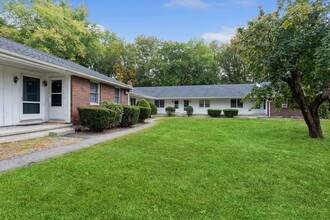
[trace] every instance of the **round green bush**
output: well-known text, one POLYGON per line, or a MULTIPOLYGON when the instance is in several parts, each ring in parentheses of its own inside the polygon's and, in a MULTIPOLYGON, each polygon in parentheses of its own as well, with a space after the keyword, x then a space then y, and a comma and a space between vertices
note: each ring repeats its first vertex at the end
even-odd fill
POLYGON ((140 99, 137 103, 136 105, 139 106, 144 107, 151 108, 149 103, 144 99, 140 99))
POLYGON ((185 107, 185 110, 188 117, 190 117, 193 113, 194 110, 192 106, 189 106, 185 107))
POLYGON ((139 120, 141 123, 144 123, 144 120, 150 117, 151 113, 151 108, 150 108, 139 106, 140 109, 139 120))
POLYGON ((110 128, 119 126, 121 122, 123 114, 123 109, 122 105, 109 102, 105 101, 101 104, 104 108, 110 109, 115 111, 115 117, 112 123, 110 123, 110 128))
POLYGON ((238 110, 236 109, 223 109, 223 112, 226 117, 231 118, 238 115, 238 110))
POLYGON ((86 107, 78 107, 78 112, 80 120, 81 125, 89 128, 90 130, 95 131, 102 131, 105 129, 109 128, 110 124, 114 121, 115 116, 115 112, 112 110, 106 108, 86 107))
POLYGON ((221 113, 221 110, 219 109, 208 109, 207 112, 210 117, 220 117, 221 113))
POLYGON ((149 104, 151 108, 151 115, 157 115, 158 111, 156 105, 154 103, 150 102, 149 103, 149 104))
POLYGON ((137 123, 139 118, 140 110, 140 108, 136 106, 123 106, 123 114, 120 126, 123 127, 129 127, 137 123))
POLYGON ((165 110, 168 116, 172 116, 175 112, 175 108, 171 106, 169 106, 165 108, 165 110))
MULTIPOLYGON (((148 108, 150 109, 149 114, 147 118, 150 118, 151 116, 151 109, 150 104, 144 99, 142 99, 137 102, 137 106, 142 107, 148 108)), ((145 120, 141 118, 145 117, 143 116, 140 117, 140 122, 141 120, 143 121, 145 120)), ((140 113, 141 115, 141 111, 140 109, 140 113)))

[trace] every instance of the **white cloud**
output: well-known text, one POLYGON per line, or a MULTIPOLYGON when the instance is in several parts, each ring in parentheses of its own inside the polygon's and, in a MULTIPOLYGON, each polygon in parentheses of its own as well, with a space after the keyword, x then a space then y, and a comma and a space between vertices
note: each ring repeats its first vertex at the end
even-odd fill
POLYGON ((210 6, 211 5, 207 3, 202 0, 171 0, 163 5, 168 8, 178 7, 194 9, 208 9, 210 6))
POLYGON ((215 40, 224 43, 229 43, 231 39, 236 33, 236 28, 234 28, 222 27, 220 31, 221 32, 208 32, 203 34, 202 37, 204 39, 207 41, 211 41, 215 40))

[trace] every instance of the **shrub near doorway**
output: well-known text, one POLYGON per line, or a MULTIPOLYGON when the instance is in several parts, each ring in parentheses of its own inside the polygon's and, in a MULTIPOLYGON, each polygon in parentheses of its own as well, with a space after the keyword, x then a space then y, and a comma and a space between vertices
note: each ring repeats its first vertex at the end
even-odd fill
POLYGON ((175 111, 175 108, 171 106, 169 106, 165 108, 165 110, 168 116, 170 116, 174 115, 175 111))
POLYGON ((78 110, 81 125, 87 127, 91 130, 96 131, 102 131, 105 129, 109 128, 110 124, 114 122, 115 118, 115 111, 105 108, 85 107, 79 107, 78 110))

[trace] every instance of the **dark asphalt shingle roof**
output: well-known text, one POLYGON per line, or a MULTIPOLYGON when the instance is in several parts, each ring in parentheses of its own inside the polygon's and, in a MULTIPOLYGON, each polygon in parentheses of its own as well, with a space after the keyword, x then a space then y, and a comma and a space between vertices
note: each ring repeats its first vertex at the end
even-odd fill
POLYGON ((228 84, 226 85, 205 85, 183 86, 177 86, 155 87, 135 87, 133 90, 133 94, 138 95, 147 96, 161 99, 172 98, 242 98, 246 96, 256 84, 228 84))
POLYGON ((115 84, 124 87, 128 87, 127 85, 116 80, 110 77, 104 75, 100 73, 75 63, 58 57, 38 50, 32 48, 24 45, 2 37, 0 37, 0 50, 8 51, 25 57, 34 59, 64 68, 68 69, 72 71, 77 72, 88 75, 97 79, 107 81, 111 84, 115 84))

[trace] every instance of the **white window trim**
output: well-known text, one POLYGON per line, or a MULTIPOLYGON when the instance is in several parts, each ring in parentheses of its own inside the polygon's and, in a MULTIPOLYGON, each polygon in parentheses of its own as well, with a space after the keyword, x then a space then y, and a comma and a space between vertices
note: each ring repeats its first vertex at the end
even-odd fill
POLYGON ((165 100, 163 99, 158 99, 154 101, 155 104, 157 108, 161 108, 165 108, 165 100), (156 105, 155 101, 158 101, 159 102, 159 106, 156 105), (161 101, 163 101, 163 105, 164 103, 163 107, 161 107, 161 101))
POLYGON ((244 104, 243 99, 239 99, 235 98, 237 99, 233 98, 235 99, 230 99, 230 108, 234 108, 235 109, 239 108, 240 109, 244 108, 244 104), (236 104, 235 107, 232 107, 231 104, 231 100, 236 100, 236 104), (243 107, 238 107, 239 100, 241 100, 242 106, 243 107))
POLYGON ((114 102, 117 104, 122 104, 121 103, 121 90, 122 89, 118 88, 115 87, 114 100, 114 102), (118 89, 119 93, 118 94, 118 101, 120 102, 117 103, 116 100, 116 89, 118 89))
MULTIPOLYGON (((91 81, 89 82, 91 83, 89 84, 94 83, 98 85, 98 100, 97 101, 99 102, 95 103, 94 103, 90 101, 90 105, 100 105, 100 83, 99 82, 91 81)), ((90 93, 89 95, 91 95, 91 90, 90 93)), ((90 97, 89 97, 90 99, 92 98, 90 97)))
POLYGON ((211 100, 209 99, 199 99, 199 102, 198 104, 199 108, 209 108, 211 107, 211 100), (206 105, 206 101, 209 101, 209 106, 207 107, 206 105), (201 103, 200 102, 201 100, 203 102, 203 106, 200 106, 201 103))

